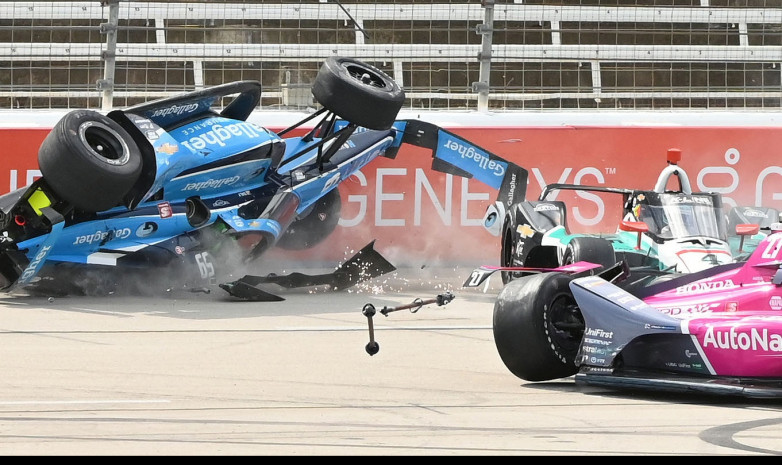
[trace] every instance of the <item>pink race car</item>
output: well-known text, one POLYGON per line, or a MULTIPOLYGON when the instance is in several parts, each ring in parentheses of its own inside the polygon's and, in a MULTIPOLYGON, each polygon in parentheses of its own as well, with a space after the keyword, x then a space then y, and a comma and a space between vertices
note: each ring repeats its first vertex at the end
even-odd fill
POLYGON ((542 381, 575 376, 576 384, 682 392, 690 392, 760 398, 782 398, 782 231, 782 225, 776 224, 746 261, 716 266, 697 273, 637 277, 622 262, 596 275, 583 266, 531 274, 507 283, 498 296, 493 313, 493 329, 496 346, 505 365, 519 378, 529 381, 542 381))

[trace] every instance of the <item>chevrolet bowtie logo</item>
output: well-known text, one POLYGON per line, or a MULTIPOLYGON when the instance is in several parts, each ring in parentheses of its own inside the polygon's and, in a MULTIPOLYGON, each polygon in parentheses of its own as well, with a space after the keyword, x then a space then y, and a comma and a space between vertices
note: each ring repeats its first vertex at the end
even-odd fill
POLYGON ((533 233, 535 232, 533 228, 529 225, 528 224, 524 224, 517 227, 517 231, 522 237, 526 238, 530 237, 535 234, 533 233))
POLYGON ((177 145, 173 145, 169 143, 165 143, 158 147, 156 151, 162 153, 168 154, 170 155, 175 153, 179 150, 177 145))

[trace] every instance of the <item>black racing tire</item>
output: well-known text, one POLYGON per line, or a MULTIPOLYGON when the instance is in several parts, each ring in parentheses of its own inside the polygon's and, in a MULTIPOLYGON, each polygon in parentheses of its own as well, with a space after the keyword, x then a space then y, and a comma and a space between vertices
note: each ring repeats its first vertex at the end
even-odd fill
POLYGON ((389 129, 393 124, 405 100, 405 93, 392 78, 376 67, 355 59, 343 57, 328 57, 322 65, 312 85, 311 91, 316 100, 325 108, 342 118, 365 128, 379 130, 389 129))
POLYGON ((333 188, 310 207, 298 218, 294 220, 277 241, 277 246, 286 250, 304 250, 318 245, 335 230, 341 215, 341 198, 337 188, 333 188))
POLYGON ((542 273, 514 279, 501 290, 495 303, 493 317, 493 332, 496 347, 505 366, 516 376, 526 381, 545 381, 573 376, 577 371, 576 359, 585 327, 583 319, 569 288, 572 277, 562 273, 542 273))
MULTIPOLYGON (((514 221, 510 218, 506 219, 502 234, 501 242, 500 261, 500 266, 505 267, 514 266, 513 259, 516 253, 517 242, 516 237, 516 226, 514 221)), ((503 284, 507 284, 520 275, 516 273, 508 271, 501 271, 501 276, 503 284)))
POLYGON ((76 110, 68 113, 58 122, 46 137, 39 148, 38 161, 42 176, 55 194, 78 209, 88 212, 98 212, 117 206, 139 178, 142 168, 142 156, 129 133, 115 121, 97 112, 88 110, 76 110))
POLYGON ((563 252, 562 265, 566 265, 582 261, 593 263, 601 266, 590 271, 590 274, 594 274, 617 264, 616 255, 613 246, 608 240, 596 237, 574 237, 567 245, 565 251, 563 252))

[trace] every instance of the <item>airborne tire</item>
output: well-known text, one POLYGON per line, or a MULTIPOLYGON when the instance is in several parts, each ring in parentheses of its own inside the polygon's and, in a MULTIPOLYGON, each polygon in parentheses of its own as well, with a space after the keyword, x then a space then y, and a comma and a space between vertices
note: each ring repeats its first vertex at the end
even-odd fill
POLYGON ((355 59, 343 57, 329 57, 322 65, 313 83, 311 90, 316 100, 325 108, 346 120, 368 129, 385 130, 392 126, 405 100, 405 94, 398 84, 384 72, 373 66, 355 59))
POLYGON ((87 110, 76 110, 68 113, 56 124, 41 144, 38 154, 38 162, 43 178, 58 196, 80 210, 91 212, 102 211, 118 205, 139 178, 142 167, 142 157, 131 136, 116 122, 98 112, 87 110))
POLYGON ((496 347, 505 366, 516 376, 526 381, 544 381, 568 377, 577 373, 576 358, 585 326, 569 287, 571 277, 561 273, 541 273, 514 279, 503 288, 495 302, 493 317, 493 332, 496 347))

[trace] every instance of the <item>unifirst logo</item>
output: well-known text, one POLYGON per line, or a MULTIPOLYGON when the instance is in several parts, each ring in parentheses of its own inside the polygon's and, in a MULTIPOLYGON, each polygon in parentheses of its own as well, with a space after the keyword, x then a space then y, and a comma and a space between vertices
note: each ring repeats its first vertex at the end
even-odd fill
POLYGON ((760 351, 782 352, 782 336, 775 333, 770 333, 766 327, 760 331, 756 328, 752 328, 748 331, 738 329, 732 326, 729 331, 722 330, 718 330, 713 327, 709 327, 706 332, 703 344, 705 348, 712 347, 718 349, 749 351, 760 351))
POLYGON ((474 147, 463 145, 454 140, 449 140, 445 142, 444 147, 457 152, 463 158, 471 159, 475 161, 481 169, 493 170, 496 176, 504 176, 505 172, 505 166, 501 163, 495 160, 492 160, 487 156, 476 151, 474 147))
POLYGON ((596 329, 590 328, 585 331, 585 336, 597 337, 605 339, 613 339, 613 332, 606 331, 601 329, 596 329))

